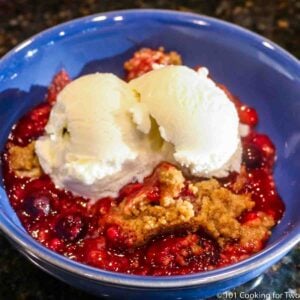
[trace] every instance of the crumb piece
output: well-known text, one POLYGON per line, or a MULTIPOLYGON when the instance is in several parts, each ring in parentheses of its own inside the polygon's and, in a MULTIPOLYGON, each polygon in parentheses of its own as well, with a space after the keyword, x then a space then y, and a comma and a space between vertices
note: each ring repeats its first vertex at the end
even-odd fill
POLYGON ((254 207, 254 203, 249 195, 245 194, 239 195, 233 193, 229 190, 220 186, 216 180, 212 179, 213 180, 208 180, 195 184, 198 188, 198 199, 200 202, 200 210, 194 221, 201 226, 213 237, 218 240, 219 244, 221 244, 228 239, 238 239, 241 235, 241 225, 237 219, 244 211, 249 210, 254 207))
POLYGON ((184 186, 185 180, 185 179, 181 171, 175 168, 169 168, 169 165, 165 164, 167 165, 162 165, 160 172, 158 174, 158 178, 160 185, 162 197, 166 196, 175 198, 179 196, 180 193, 184 186))
POLYGON ((138 51, 134 53, 133 57, 124 63, 124 68, 127 73, 126 79, 129 81, 142 75, 160 66, 167 65, 181 65, 182 61, 181 57, 177 52, 173 51, 169 52, 165 52, 165 48, 161 47, 156 50, 148 48, 143 48, 138 51))
POLYGON ((193 185, 195 184, 189 183, 188 186, 188 190, 191 194, 196 195, 198 193, 198 189, 197 186, 193 185))
POLYGON ((275 224, 274 218, 262 212, 258 212, 257 214, 257 218, 254 219, 247 222, 242 225, 241 229, 241 237, 240 241, 243 246, 251 247, 254 251, 259 251, 262 247, 261 248, 261 243, 267 239, 270 236, 271 232, 270 230, 275 224))
POLYGON ((237 176, 235 181, 232 187, 232 189, 235 193, 239 193, 244 188, 246 183, 247 183, 248 179, 247 180, 247 175, 245 166, 242 166, 240 172, 237 176))
POLYGON ((35 143, 31 141, 31 143, 24 147, 18 146, 11 144, 8 146, 9 164, 9 168, 19 177, 25 177, 36 178, 40 176, 42 172, 38 159, 35 153, 35 143))

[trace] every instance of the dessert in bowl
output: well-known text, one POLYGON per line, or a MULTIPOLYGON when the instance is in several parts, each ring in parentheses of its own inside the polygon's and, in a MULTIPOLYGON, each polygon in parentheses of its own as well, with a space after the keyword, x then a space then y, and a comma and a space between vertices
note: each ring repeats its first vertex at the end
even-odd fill
MULTIPOLYGON (((242 103, 213 75, 214 69, 209 60, 202 60, 180 49, 167 40, 163 44, 170 53, 157 48, 150 40, 142 46, 151 46, 152 50, 136 48, 126 52, 126 59, 112 58, 103 71, 103 62, 90 64, 74 81, 65 71, 59 72, 48 90, 45 100, 26 114, 15 126, 6 145, 3 158, 5 188, 12 205, 26 230, 37 240, 48 248, 69 258, 68 264, 79 266, 73 260, 104 270, 126 273, 131 275, 117 275, 98 270, 99 274, 144 282, 140 287, 159 281, 146 275, 164 276, 159 286, 169 293, 168 287, 183 285, 184 279, 207 280, 211 274, 221 274, 243 264, 233 264, 250 257, 244 264, 264 255, 272 246, 261 252, 271 234, 271 230, 282 218, 284 207, 272 177, 276 148, 267 136, 256 131, 257 115, 254 109, 242 103), (120 70, 125 61, 126 82, 114 75, 116 62, 120 70), (181 54, 191 67, 200 66, 194 69, 181 65, 181 54)), ((207 282, 203 294, 213 293, 212 285, 207 282)), ((157 13, 156 18, 163 20, 174 14, 157 13)), ((266 262, 250 274, 253 276, 267 266, 266 262)), ((66 259, 53 254, 56 259, 66 259)), ((91 20, 97 23, 99 16, 91 20)), ((198 19, 190 19, 194 25, 198 19)), ((222 289, 231 286, 224 283, 222 289)), ((289 246, 296 242, 295 236, 289 246)), ((85 270, 94 270, 80 265, 85 270)), ((187 19, 195 15, 184 15, 187 19)), ((133 21, 137 15, 132 12, 133 21)))
POLYGON ((66 71, 59 72, 50 85, 45 101, 30 111, 17 123, 12 131, 4 153, 4 184, 12 205, 25 228, 33 237, 50 249, 72 259, 103 269, 131 274, 150 275, 179 275, 209 270, 230 264, 246 258, 262 249, 271 234, 271 229, 281 218, 284 211, 284 205, 277 192, 273 177, 273 167, 275 159, 275 148, 268 136, 255 132, 254 128, 258 121, 256 110, 243 104, 222 85, 218 86, 208 75, 206 67, 197 67, 197 71, 182 65, 181 54, 145 48, 135 52, 125 64, 127 83, 111 73, 96 73, 82 76, 72 81, 66 71))

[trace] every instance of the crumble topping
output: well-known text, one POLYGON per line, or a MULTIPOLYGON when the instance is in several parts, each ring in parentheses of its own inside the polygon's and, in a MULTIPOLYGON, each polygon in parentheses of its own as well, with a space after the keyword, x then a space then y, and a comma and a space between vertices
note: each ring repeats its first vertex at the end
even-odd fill
POLYGON ((122 200, 119 205, 112 207, 108 214, 101 218, 99 222, 103 226, 118 226, 122 238, 117 240, 117 243, 132 247, 140 246, 144 244, 153 237, 176 230, 187 230, 191 232, 195 232, 199 230, 203 230, 215 239, 220 246, 229 241, 238 240, 243 244, 254 243, 269 234, 269 230, 274 224, 273 218, 262 213, 258 214, 255 220, 242 224, 239 219, 243 213, 253 208, 255 204, 251 199, 250 195, 246 194, 236 194, 220 185, 217 180, 213 179, 193 183, 186 182, 180 170, 169 164, 163 163, 156 170, 152 176, 145 180, 145 187, 140 190, 136 193, 122 200), (159 189, 159 196, 153 200, 151 196, 153 192, 153 186, 159 189))
POLYGON ((38 178, 42 173, 42 171, 37 157, 35 151, 35 142, 30 142, 27 146, 23 147, 11 144, 8 145, 9 164, 9 168, 14 172, 17 177, 23 177, 38 178))

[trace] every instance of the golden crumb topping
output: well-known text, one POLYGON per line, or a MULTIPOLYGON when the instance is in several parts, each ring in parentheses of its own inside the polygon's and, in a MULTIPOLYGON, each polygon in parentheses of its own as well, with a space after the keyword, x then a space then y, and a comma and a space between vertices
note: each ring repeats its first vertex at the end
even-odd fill
POLYGON ((40 176, 42 172, 38 159, 35 153, 35 143, 31 141, 27 146, 23 147, 10 144, 8 146, 9 164, 9 168, 19 177, 25 177, 36 178, 40 176))
POLYGON ((222 246, 224 243, 235 240, 240 240, 242 244, 248 243, 253 240, 257 239, 261 240, 269 231, 274 224, 274 220, 270 217, 261 214, 251 223, 242 224, 239 219, 244 212, 252 209, 254 205, 250 195, 246 194, 236 194, 220 185, 217 180, 213 179, 196 182, 186 182, 181 171, 171 165, 165 163, 160 165, 152 176, 145 181, 145 186, 135 194, 127 197, 118 205, 113 207, 108 214, 99 221, 102 226, 117 225, 121 230, 126 246, 139 246, 145 244, 148 240, 157 235, 177 230, 187 230, 193 232, 203 230, 215 239, 222 246), (152 201, 152 186, 159 187, 160 191, 159 200, 152 201))

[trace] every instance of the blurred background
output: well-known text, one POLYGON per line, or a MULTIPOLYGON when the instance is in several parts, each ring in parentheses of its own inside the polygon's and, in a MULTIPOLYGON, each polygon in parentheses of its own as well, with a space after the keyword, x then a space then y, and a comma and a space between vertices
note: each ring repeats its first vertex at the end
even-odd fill
MULTIPOLYGON (((169 9, 193 12, 210 16, 229 21, 256 32, 277 43, 300 59, 300 0, 249 0, 245 1, 237 0, 131 0, 116 1, 102 0, 86 0, 82 1, 70 0, 50 0, 46 1, 34 0, 0 0, 0 58, 8 51, 28 37, 54 25, 82 16, 112 10, 135 8, 152 8, 169 9)), ((0 300, 33 300, 37 299, 46 300, 60 300, 97 299, 62 283, 39 270, 14 250, 0 234, 0 300)), ((288 291, 292 295, 296 293, 300 294, 300 245, 278 264, 274 266, 259 278, 235 290, 240 291, 256 291, 262 293, 283 292, 288 291)))
POLYGON ((65 21, 95 13, 112 10, 135 8, 152 8, 171 9, 183 11, 189 11, 219 18, 239 25, 254 31, 278 43, 299 58, 300 56, 300 0, 247 0, 243 1, 231 0, 131 0, 114 1, 106 0, 86 0, 82 1, 70 0, 50 0, 46 1, 32 0, 0 0, 0 56, 4 55, 7 51, 28 37, 44 29, 65 21))

